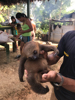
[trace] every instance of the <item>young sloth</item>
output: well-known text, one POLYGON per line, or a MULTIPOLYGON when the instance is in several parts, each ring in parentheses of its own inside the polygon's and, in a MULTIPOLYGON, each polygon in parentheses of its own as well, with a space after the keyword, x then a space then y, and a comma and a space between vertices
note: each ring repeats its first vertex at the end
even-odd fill
POLYGON ((40 51, 43 50, 46 52, 53 51, 55 52, 55 55, 59 53, 58 49, 56 47, 48 45, 42 45, 37 42, 31 41, 29 42, 27 42, 24 46, 22 50, 22 53, 20 61, 19 72, 19 78, 22 83, 23 81, 24 70, 25 68, 28 72, 28 75, 27 80, 31 87, 33 91, 40 94, 44 94, 48 92, 49 90, 49 89, 46 85, 46 88, 41 85, 43 84, 40 83, 42 76, 43 73, 47 73, 50 69, 48 68, 48 64, 46 59, 42 57, 44 56, 42 55, 40 55, 40 51))

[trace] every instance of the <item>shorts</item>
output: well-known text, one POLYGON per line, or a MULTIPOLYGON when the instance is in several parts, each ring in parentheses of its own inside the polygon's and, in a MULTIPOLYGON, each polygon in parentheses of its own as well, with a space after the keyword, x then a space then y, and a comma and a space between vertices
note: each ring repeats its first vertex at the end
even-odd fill
POLYGON ((31 41, 31 36, 22 36, 22 41, 25 43, 29 41, 31 41))

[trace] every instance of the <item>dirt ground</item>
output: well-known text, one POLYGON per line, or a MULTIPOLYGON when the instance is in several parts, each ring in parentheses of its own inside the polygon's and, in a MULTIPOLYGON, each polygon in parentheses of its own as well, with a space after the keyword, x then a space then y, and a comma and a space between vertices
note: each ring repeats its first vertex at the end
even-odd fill
MULTIPOLYGON (((46 85, 48 85, 49 89, 50 89, 48 93, 44 95, 40 95, 33 92, 30 87, 25 78, 24 76, 25 83, 24 81, 23 83, 19 81, 18 74, 19 60, 13 58, 17 55, 21 53, 20 52, 18 49, 14 54, 11 50, 10 53, 10 60, 8 64, 6 64, 6 52, 4 48, 4 50, 0 50, 0 100, 31 100, 29 99, 34 100, 56 100, 53 90, 53 86, 48 82, 47 83, 43 83, 44 87, 46 85)), ((57 71, 58 71, 63 60, 62 57, 58 62, 57 64, 50 66, 51 69, 57 71)))

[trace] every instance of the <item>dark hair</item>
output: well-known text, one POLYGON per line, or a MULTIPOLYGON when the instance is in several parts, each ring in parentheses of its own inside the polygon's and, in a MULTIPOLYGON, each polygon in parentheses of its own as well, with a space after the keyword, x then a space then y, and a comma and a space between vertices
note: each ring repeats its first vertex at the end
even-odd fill
POLYGON ((11 16, 11 19, 15 19, 15 17, 13 16, 11 16))
POLYGON ((29 19, 32 20, 32 18, 29 19))
POLYGON ((18 12, 16 15, 16 17, 17 19, 22 17, 29 18, 23 13, 18 12))
POLYGON ((17 24, 17 29, 21 28, 21 24, 17 24))

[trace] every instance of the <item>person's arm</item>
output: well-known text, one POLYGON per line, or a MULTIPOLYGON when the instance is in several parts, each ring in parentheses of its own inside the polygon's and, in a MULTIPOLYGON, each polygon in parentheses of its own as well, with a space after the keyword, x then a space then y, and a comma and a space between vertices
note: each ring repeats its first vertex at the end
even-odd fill
POLYGON ((27 19, 26 23, 29 27, 29 29, 24 31, 24 30, 19 31, 20 33, 20 35, 24 33, 31 32, 33 29, 31 22, 27 17, 27 19))
MULTIPOLYGON (((53 82, 57 82, 60 83, 61 81, 61 77, 58 73, 57 75, 57 72, 53 71, 49 71, 47 74, 43 74, 42 77, 42 81, 45 82, 51 82, 49 81, 53 82)), ((67 90, 72 91, 70 92, 75 92, 75 80, 73 79, 62 76, 64 81, 63 82, 62 87, 66 89, 67 90)))
MULTIPOLYGON (((53 71, 49 71, 47 74, 43 74, 42 77, 42 82, 51 82, 49 81, 53 82, 57 82, 60 83, 61 81, 61 77, 58 73, 57 75, 57 72, 53 71)), ((75 80, 73 79, 62 76, 64 81, 63 82, 62 87, 63 87, 68 90, 72 92, 75 92, 75 80)), ((58 56, 54 57, 54 54, 53 53, 47 56, 47 55, 48 54, 43 51, 42 51, 39 53, 44 55, 44 58, 46 58, 49 64, 50 65, 54 64, 61 58, 58 56)))
POLYGON ((34 31, 36 34, 36 24, 34 27, 34 31))
POLYGON ((15 24, 11 23, 7 24, 11 26, 14 28, 15 28, 15 24))
POLYGON ((72 92, 75 92, 75 80, 73 79, 67 78, 63 76, 64 80, 64 83, 62 85, 64 88, 72 92))

